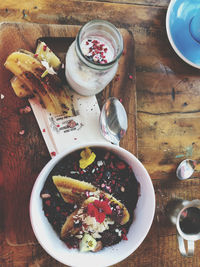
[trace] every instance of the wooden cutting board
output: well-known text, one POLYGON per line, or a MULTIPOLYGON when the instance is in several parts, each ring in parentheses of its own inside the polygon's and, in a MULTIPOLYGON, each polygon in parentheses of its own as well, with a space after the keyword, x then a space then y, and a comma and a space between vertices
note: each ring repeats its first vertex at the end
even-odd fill
MULTIPOLYGON (((27 100, 16 97, 10 85, 10 80, 13 75, 4 67, 4 63, 8 55, 12 52, 22 48, 34 52, 36 47, 37 40, 43 38, 54 52, 63 60, 67 49, 74 39, 80 27, 71 25, 52 25, 12 23, 2 23, 0 26, 0 124, 0 150, 1 156, 0 164, 3 177, 4 195, 0 202, 3 207, 3 216, 7 241, 11 245, 18 245, 31 242, 36 242, 31 226, 29 216, 29 200, 33 184, 38 175, 41 170, 50 159, 46 146, 41 134, 35 118, 32 112, 26 114, 20 113, 20 109, 29 105, 27 100)), ((124 29, 120 29, 122 35, 124 40, 124 53, 120 60, 118 72, 116 76, 103 92, 97 96, 100 108, 108 96, 114 96, 122 100, 128 115, 128 121, 129 127, 126 135, 121 142, 120 145, 137 156, 136 119, 136 98, 135 75, 134 48, 134 39, 131 33, 124 29)))

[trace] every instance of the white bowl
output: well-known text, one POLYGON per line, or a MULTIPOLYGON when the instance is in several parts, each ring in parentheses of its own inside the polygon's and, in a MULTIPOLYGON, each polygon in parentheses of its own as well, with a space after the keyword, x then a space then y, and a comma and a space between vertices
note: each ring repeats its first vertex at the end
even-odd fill
POLYGON ((153 220, 155 209, 155 194, 151 179, 143 165, 134 155, 122 148, 111 144, 103 143, 87 143, 85 144, 71 147, 48 162, 39 175, 34 185, 31 196, 30 203, 30 217, 33 230, 38 241, 45 250, 49 254, 58 261, 69 266, 84 267, 90 267, 109 266, 118 263, 130 255, 138 248, 145 238, 151 226, 153 220), (136 208, 134 212, 135 216, 134 220, 130 228, 127 236, 128 240, 123 240, 119 243, 95 253, 90 252, 88 253, 82 253, 75 249, 68 249, 64 242, 61 241, 45 216, 42 207, 42 201, 40 195, 41 190, 43 187, 44 183, 53 167, 64 157, 68 154, 78 149, 91 146, 102 147, 110 151, 112 151, 127 162, 131 166, 140 185, 140 194, 136 208))

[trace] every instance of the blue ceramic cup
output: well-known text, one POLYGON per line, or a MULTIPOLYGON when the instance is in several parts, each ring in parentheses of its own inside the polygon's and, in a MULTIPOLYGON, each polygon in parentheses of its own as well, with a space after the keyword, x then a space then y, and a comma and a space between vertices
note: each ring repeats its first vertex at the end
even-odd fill
POLYGON ((167 34, 170 42, 176 53, 187 63, 196 68, 200 69, 200 0, 171 0, 168 7, 166 19, 166 24, 167 34))

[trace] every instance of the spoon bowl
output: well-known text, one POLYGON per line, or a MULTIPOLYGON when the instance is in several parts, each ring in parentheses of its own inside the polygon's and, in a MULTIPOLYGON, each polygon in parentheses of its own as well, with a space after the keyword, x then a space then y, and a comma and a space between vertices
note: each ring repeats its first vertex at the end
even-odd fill
POLYGON ((182 180, 189 179, 192 175, 198 162, 196 160, 186 159, 182 161, 177 168, 176 173, 178 179, 182 180))
POLYGON ((115 97, 112 97, 108 98, 103 107, 100 116, 100 128, 101 132, 105 139, 112 143, 118 146, 121 139, 125 134, 128 126, 127 118, 127 114, 124 107, 120 101, 116 98, 115 97))

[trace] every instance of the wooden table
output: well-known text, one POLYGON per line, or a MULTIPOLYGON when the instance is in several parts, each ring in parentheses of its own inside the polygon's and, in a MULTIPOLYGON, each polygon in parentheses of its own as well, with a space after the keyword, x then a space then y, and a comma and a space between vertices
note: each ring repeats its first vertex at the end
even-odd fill
MULTIPOLYGON (((169 0, 148 0, 86 1, 46 0, 26 1, 7 0, 0 2, 0 21, 56 24, 81 25, 90 20, 96 18, 108 20, 118 27, 125 28, 133 33, 135 41, 135 57, 137 100, 137 145, 138 157, 145 166, 153 180, 156 196, 156 212, 153 224, 149 233, 144 241, 138 249, 124 261, 114 267, 130 266, 147 267, 168 266, 200 266, 199 255, 200 251, 199 240, 196 244, 195 256, 191 258, 183 258, 178 251, 175 226, 171 225, 166 215, 165 208, 169 200, 174 198, 193 199, 200 198, 200 174, 197 169, 192 179, 182 182, 178 181, 175 175, 175 171, 178 163, 185 158, 196 159, 200 157, 200 109, 199 70, 191 67, 182 61, 175 53, 170 45, 166 34, 165 23, 165 18, 169 0)), ((0 221, 0 266, 4 267, 43 266, 64 266, 50 257, 37 243, 28 243, 17 245, 10 243, 5 234, 4 216, 6 212, 2 205, 4 197, 4 174, 0 171, 0 209, 1 214, 0 221)), ((46 157, 46 150, 42 156, 46 157)))

